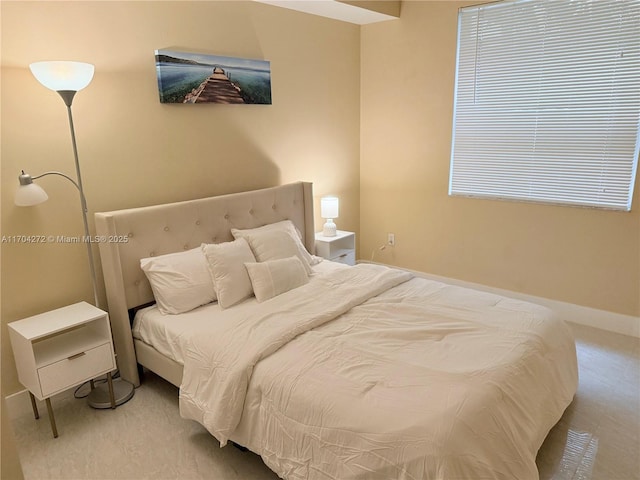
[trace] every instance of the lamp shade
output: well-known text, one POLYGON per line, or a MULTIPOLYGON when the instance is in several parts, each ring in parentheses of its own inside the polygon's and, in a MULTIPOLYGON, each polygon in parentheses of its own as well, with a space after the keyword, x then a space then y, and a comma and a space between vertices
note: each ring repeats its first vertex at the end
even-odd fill
POLYGON ((39 185, 32 183, 25 185, 20 185, 15 194, 14 202, 18 206, 24 207, 37 205, 44 202, 48 199, 48 195, 39 185))
POLYGON ((327 219, 333 219, 338 218, 339 210, 339 201, 337 197, 333 196, 321 197, 321 217, 327 219))
POLYGON ((30 64, 30 70, 39 82, 46 87, 55 91, 78 91, 86 87, 92 80, 94 73, 94 65, 80 62, 66 61, 45 61, 30 64))

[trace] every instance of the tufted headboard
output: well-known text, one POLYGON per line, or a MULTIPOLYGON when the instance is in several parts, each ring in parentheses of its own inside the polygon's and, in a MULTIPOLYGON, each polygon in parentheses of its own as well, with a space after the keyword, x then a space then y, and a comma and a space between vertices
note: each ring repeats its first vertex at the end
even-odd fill
POLYGON ((229 230, 252 228, 287 219, 291 220, 301 233, 303 242, 310 252, 314 254, 314 225, 312 183, 298 182, 282 186, 175 203, 100 213, 95 214, 96 234, 105 241, 99 242, 99 248, 118 366, 122 378, 135 385, 139 384, 137 366, 129 316, 129 309, 153 302, 152 290, 140 266, 140 259, 194 248, 204 243, 219 243, 234 240, 229 230))

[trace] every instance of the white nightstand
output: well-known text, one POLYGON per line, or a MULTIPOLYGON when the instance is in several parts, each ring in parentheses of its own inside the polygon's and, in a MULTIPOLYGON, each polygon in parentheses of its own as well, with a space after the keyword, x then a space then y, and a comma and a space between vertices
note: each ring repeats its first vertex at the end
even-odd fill
POLYGON ((35 418, 39 416, 34 396, 41 400, 45 399, 54 437, 58 436, 50 398, 58 393, 107 373, 111 405, 115 409, 111 372, 116 366, 108 313, 85 302, 75 304, 13 322, 8 325, 19 380, 29 391, 35 418))
POLYGON ((331 237, 327 237, 320 233, 316 233, 315 238, 316 255, 317 255, 329 260, 350 265, 355 265, 355 233, 351 232, 338 230, 336 236, 331 237))

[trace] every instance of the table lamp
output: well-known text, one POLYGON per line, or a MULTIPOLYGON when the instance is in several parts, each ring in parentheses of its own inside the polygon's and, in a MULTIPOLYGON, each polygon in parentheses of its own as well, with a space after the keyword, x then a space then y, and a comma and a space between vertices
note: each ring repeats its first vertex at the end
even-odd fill
POLYGON ((337 232, 336 224, 332 221, 336 218, 338 218, 339 208, 339 201, 337 197, 333 196, 326 196, 321 198, 321 217, 327 220, 323 227, 323 236, 331 237, 336 236, 337 232))

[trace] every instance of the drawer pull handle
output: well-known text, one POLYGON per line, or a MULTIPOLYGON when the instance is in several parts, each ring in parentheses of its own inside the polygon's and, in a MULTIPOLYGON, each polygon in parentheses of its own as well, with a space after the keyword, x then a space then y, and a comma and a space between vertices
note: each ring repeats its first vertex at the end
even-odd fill
POLYGON ((87 354, 84 352, 80 352, 80 353, 73 355, 67 358, 67 360, 73 360, 75 359, 83 356, 87 354))
POLYGON ((341 255, 340 254, 339 258, 343 258, 347 256, 349 254, 345 253, 341 255))

